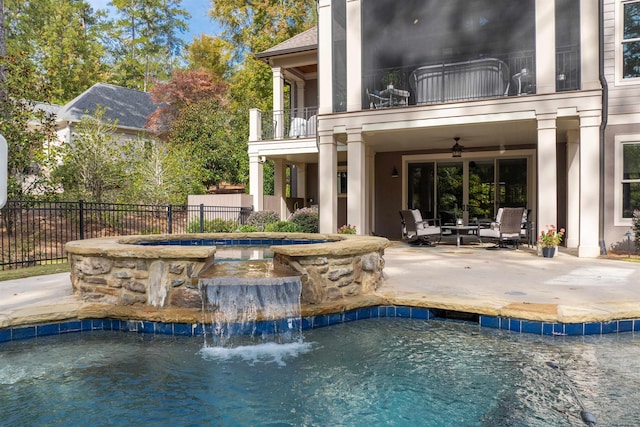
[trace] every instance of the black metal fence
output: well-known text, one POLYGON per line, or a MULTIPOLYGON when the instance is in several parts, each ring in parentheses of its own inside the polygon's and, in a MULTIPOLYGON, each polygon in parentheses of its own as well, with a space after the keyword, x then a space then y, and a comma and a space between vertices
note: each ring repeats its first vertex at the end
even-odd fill
POLYGON ((197 205, 145 205, 75 202, 9 201, 0 211, 0 270, 17 268, 66 259, 64 245, 68 241, 99 237, 131 235, 136 234, 174 234, 213 231, 224 231, 245 223, 253 208, 197 205))

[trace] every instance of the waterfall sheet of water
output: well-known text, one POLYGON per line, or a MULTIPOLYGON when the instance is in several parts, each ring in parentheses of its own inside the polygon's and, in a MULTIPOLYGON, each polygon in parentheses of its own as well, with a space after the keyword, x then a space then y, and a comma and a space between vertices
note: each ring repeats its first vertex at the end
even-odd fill
POLYGON ((212 323, 209 328, 205 324, 205 347, 221 347, 228 348, 267 343, 288 344, 302 342, 302 325, 300 311, 301 282, 299 277, 242 278, 238 277, 215 277, 200 280, 199 284, 203 298, 203 309, 206 314, 211 313, 212 323), (207 342, 207 336, 211 337, 211 344, 207 342))

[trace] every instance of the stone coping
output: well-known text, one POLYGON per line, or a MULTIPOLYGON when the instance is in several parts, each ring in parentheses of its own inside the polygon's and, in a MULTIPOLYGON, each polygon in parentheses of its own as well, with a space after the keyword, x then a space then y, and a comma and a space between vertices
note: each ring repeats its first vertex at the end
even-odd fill
POLYGON ((81 240, 68 242, 64 247, 69 255, 98 256, 105 256, 117 258, 173 259, 177 258, 190 259, 206 259, 215 254, 215 246, 138 245, 142 242, 189 240, 231 239, 236 240, 269 239, 298 240, 317 240, 321 243, 298 245, 278 245, 270 246, 274 253, 290 256, 345 256, 365 252, 382 251, 391 243, 385 238, 370 236, 331 234, 289 233, 277 233, 257 232, 255 233, 213 233, 138 235, 122 237, 110 237, 81 240))

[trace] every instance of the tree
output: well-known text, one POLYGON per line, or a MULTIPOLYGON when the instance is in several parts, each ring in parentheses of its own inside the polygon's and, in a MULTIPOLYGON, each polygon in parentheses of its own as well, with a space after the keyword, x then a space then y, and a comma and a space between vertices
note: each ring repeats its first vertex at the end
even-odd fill
POLYGON ((234 118, 220 100, 214 98, 210 98, 184 107, 170 129, 168 141, 172 144, 187 147, 192 157, 199 160, 205 173, 201 178, 203 183, 206 187, 224 182, 236 183, 241 182, 246 182, 246 171, 248 170, 247 147, 246 137, 239 141, 234 136, 234 126, 237 125, 234 118))
POLYGON ((195 70, 203 69, 208 71, 214 75, 214 77, 219 79, 231 76, 231 45, 223 39, 202 34, 199 38, 195 38, 187 48, 187 61, 190 69, 195 70))
POLYGON ((123 86, 141 89, 146 91, 152 79, 164 79, 168 77, 173 69, 175 59, 184 45, 183 41, 178 37, 178 33, 184 32, 188 27, 186 21, 190 16, 188 12, 181 7, 181 0, 112 0, 111 4, 117 9, 120 19, 114 21, 111 36, 116 42, 111 48, 111 56, 115 72, 111 80, 123 86))
POLYGON ((73 138, 71 142, 64 145, 62 152, 62 162, 57 169, 55 175, 61 182, 67 195, 94 202, 114 202, 122 200, 121 196, 127 192, 122 189, 130 180, 132 169, 129 165, 130 153, 135 152, 135 142, 120 138, 117 134, 117 124, 104 118, 105 109, 100 107, 90 116, 84 116, 73 132, 73 138))
POLYGON ((221 80, 214 81, 211 74, 203 70, 197 71, 175 71, 168 82, 158 82, 151 90, 153 102, 160 105, 148 118, 146 126, 157 136, 164 137, 182 109, 192 104, 211 98, 222 99, 227 87, 221 80))
POLYGON ((175 204, 186 204, 188 194, 205 194, 205 189, 200 178, 207 173, 203 169, 199 158, 193 156, 189 148, 185 146, 166 144, 155 140, 151 140, 137 146, 135 152, 131 154, 134 169, 130 188, 127 192, 131 199, 139 203, 158 205, 170 203, 175 204))
POLYGON ((94 12, 85 0, 43 0, 26 2, 17 0, 5 0, 6 11, 7 53, 11 56, 23 56, 33 63, 35 72, 31 84, 36 85, 47 84, 50 89, 49 98, 38 97, 30 99, 58 103, 66 103, 104 77, 106 68, 101 59, 104 53, 104 48, 100 42, 101 20, 105 14, 94 12))

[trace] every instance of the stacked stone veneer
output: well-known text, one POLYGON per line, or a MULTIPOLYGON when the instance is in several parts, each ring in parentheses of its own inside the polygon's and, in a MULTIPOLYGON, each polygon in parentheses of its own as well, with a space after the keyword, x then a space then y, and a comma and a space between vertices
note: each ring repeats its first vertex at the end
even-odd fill
POLYGON ((93 317, 100 314, 99 306, 108 306, 112 309, 102 309, 104 315, 144 319, 154 318, 168 320, 157 314, 162 311, 171 312, 170 320, 193 322, 203 307, 197 277, 215 261, 215 247, 193 246, 137 245, 140 241, 230 238, 236 239, 251 238, 332 240, 326 243, 273 246, 275 268, 291 270, 301 276, 302 286, 301 304, 318 308, 302 309, 306 313, 340 310, 340 307, 374 304, 379 301, 366 301, 381 283, 384 264, 384 249, 390 244, 386 239, 366 236, 316 235, 278 233, 244 234, 220 234, 134 236, 123 238, 90 239, 68 243, 66 247, 71 265, 71 279, 74 290, 92 307, 89 311, 93 317))

